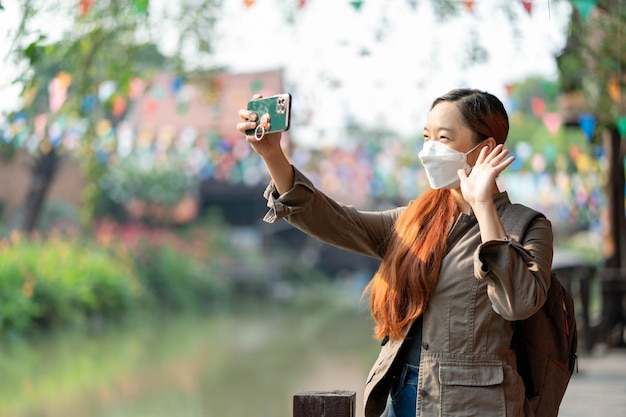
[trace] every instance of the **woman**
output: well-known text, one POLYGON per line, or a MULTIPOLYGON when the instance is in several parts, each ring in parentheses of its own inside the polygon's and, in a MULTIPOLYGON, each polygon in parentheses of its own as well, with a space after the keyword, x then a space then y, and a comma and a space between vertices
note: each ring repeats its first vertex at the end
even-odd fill
MULTIPOLYGON (((266 135, 261 141, 247 135, 247 140, 264 161, 272 180, 265 193, 270 209, 264 220, 271 222, 283 218, 308 234, 341 248, 381 259, 380 267, 366 289, 375 323, 375 336, 382 339, 382 350, 368 377, 365 389, 365 417, 379 417, 389 404, 389 416, 533 416, 524 395, 524 384, 517 372, 515 354, 511 349, 512 321, 527 318, 539 309, 545 300, 550 281, 553 246, 551 223, 544 218, 537 218, 530 224, 521 243, 508 236, 501 215, 511 204, 506 193, 498 189, 495 178, 514 161, 503 146, 508 134, 508 118, 502 103, 490 93, 469 89, 456 89, 438 98, 431 105, 424 131, 425 145, 419 154, 432 189, 404 207, 382 212, 367 212, 337 203, 321 192, 299 171, 291 165, 280 147, 280 134, 266 135)), ((256 114, 240 109, 238 131, 255 128, 256 114)))

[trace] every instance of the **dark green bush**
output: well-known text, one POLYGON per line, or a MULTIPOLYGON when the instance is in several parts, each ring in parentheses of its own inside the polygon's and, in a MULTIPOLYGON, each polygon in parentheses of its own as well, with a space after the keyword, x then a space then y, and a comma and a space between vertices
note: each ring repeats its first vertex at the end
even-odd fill
POLYGON ((184 310, 209 307, 213 306, 226 291, 224 287, 219 285, 216 279, 216 273, 217 267, 212 263, 203 261, 175 250, 167 246, 155 245, 145 242, 133 251, 137 270, 150 302, 168 310, 184 310))
POLYGON ((0 250, 0 332, 28 332, 33 326, 42 327, 49 327, 84 323, 93 318, 113 318, 120 317, 135 306, 142 293, 141 286, 130 258, 122 252, 115 253, 109 250, 74 239, 66 238, 54 238, 32 241, 21 240, 14 237, 12 243, 4 242, 0 250))

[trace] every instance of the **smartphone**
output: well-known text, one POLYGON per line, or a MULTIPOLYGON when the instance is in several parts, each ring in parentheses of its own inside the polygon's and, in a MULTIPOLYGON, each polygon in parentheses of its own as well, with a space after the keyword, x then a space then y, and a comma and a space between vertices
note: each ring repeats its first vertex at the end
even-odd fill
MULTIPOLYGON (((269 114, 270 120, 270 128, 263 133, 271 133, 287 131, 290 126, 291 100, 291 94, 287 93, 284 93, 273 96, 250 100, 247 105, 247 109, 252 111, 257 114, 256 123, 258 127, 261 118, 265 113, 269 114)), ((246 130, 246 135, 255 135, 255 129, 246 130)))

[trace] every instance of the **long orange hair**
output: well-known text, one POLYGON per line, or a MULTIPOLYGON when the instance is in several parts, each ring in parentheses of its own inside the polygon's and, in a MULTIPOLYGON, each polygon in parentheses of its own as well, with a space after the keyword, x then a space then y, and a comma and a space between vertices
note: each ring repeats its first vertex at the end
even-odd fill
POLYGON ((370 295, 370 303, 371 313, 376 323, 374 334, 378 339, 386 335, 393 339, 403 338, 405 327, 414 319, 420 316, 426 307, 428 296, 436 284, 444 254, 447 234, 456 213, 457 207, 450 190, 442 189, 428 191, 408 206, 396 222, 395 229, 389 244, 386 255, 377 272, 366 288, 370 295))
MULTIPOLYGON (((441 267, 446 251, 447 234, 457 214, 457 205, 449 188, 427 191, 415 201, 411 202, 397 220, 384 257, 377 272, 364 291, 364 295, 369 293, 371 313, 376 324, 374 334, 378 339, 388 335, 391 339, 403 339, 407 325, 424 312, 430 295, 438 280, 441 267)), ((455 89, 434 101, 430 109, 443 101, 457 102, 461 113, 467 125, 475 132, 475 144, 489 137, 493 137, 497 143, 505 143, 509 128, 508 117, 503 105, 495 96, 478 90, 468 89, 455 89)))

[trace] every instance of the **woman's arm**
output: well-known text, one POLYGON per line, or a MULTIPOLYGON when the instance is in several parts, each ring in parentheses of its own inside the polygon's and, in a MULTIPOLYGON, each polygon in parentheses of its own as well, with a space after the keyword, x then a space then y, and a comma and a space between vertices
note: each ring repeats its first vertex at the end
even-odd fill
POLYGON ((340 204, 316 188, 309 179, 294 167, 294 183, 292 188, 280 196, 273 183, 269 185, 264 194, 268 201, 269 210, 264 220, 270 222, 274 222, 282 218, 309 235, 334 246, 364 255, 380 259, 386 251, 388 242, 393 232, 396 219, 404 208, 400 208, 384 211, 361 211, 352 206, 340 204))
MULTIPOLYGON (((264 220, 270 222, 274 222, 282 218, 306 233, 329 244, 364 255, 379 258, 383 256, 397 216, 397 209, 386 212, 366 212, 338 203, 320 191, 303 175, 291 165, 280 144, 281 133, 265 134, 259 141, 253 136, 246 135, 246 140, 262 159, 270 175, 272 180, 264 195, 268 200, 269 211, 264 220)), ((245 135, 246 130, 255 128, 257 114, 246 109, 240 109, 239 114, 241 121, 236 128, 245 135)), ((257 95, 253 98, 262 98, 257 95)))
POLYGON ((494 240, 481 244, 474 256, 474 267, 475 275, 479 280, 488 280, 487 293, 495 311, 508 320, 519 320, 524 319, 535 313, 544 303, 550 286, 551 270, 553 254, 553 235, 550 221, 542 217, 537 217, 528 227, 524 235, 523 242, 519 242, 509 237, 505 240, 494 240))

